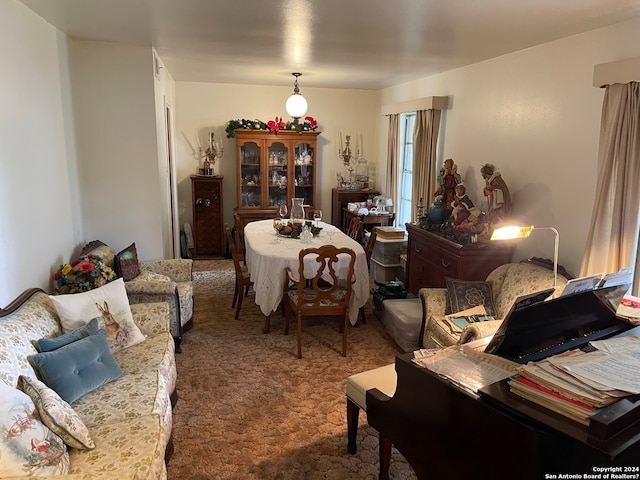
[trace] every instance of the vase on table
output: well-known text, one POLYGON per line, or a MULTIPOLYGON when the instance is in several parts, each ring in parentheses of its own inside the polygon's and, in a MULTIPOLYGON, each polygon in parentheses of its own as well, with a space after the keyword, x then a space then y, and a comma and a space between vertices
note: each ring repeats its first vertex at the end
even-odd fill
POLYGON ((292 205, 290 213, 290 217, 294 231, 297 226, 300 231, 305 221, 304 200, 304 198, 292 198, 292 205))

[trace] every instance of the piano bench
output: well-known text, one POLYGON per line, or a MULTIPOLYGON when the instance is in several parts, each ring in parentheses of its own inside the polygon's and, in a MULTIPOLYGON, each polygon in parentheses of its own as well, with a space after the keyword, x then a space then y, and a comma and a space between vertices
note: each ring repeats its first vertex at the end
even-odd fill
POLYGON ((420 298, 415 298, 397 299, 389 299, 382 302, 384 313, 383 322, 387 331, 401 351, 405 353, 414 351, 419 349, 419 339, 423 316, 423 306, 420 298))
POLYGON ((390 397, 395 394, 397 378, 395 367, 395 362, 385 366, 359 373, 348 377, 346 389, 347 405, 347 416, 348 438, 347 451, 353 455, 357 450, 356 441, 358 425, 358 419, 360 408, 366 412, 366 391, 375 388, 390 397))

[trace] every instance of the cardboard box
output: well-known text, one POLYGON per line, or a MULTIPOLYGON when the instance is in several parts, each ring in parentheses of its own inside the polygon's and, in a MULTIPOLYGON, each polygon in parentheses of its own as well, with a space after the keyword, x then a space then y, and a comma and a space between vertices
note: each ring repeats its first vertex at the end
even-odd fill
POLYGON ((379 238, 386 239, 404 239, 406 231, 402 230, 395 227, 385 226, 376 227, 377 234, 379 238))

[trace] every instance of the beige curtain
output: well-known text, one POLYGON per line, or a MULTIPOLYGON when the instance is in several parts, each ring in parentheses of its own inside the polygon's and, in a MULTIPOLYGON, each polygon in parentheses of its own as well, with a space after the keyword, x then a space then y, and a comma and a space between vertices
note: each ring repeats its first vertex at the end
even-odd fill
POLYGON ((420 202, 423 198, 423 205, 427 206, 430 205, 436 189, 436 150, 441 114, 440 110, 431 109, 417 111, 414 125, 413 140, 413 163, 412 204, 415 208, 420 202))
POLYGON ((633 292, 638 293, 638 246, 640 191, 640 83, 633 82, 626 84, 614 84, 607 87, 604 98, 602 114, 598 166, 598 182, 591 223, 580 273, 581 276, 592 274, 614 272, 622 268, 635 267, 635 276, 633 292))
POLYGON ((389 116, 387 160, 385 195, 393 200, 394 204, 398 205, 397 190, 398 177, 399 135, 399 114, 391 114, 389 116))

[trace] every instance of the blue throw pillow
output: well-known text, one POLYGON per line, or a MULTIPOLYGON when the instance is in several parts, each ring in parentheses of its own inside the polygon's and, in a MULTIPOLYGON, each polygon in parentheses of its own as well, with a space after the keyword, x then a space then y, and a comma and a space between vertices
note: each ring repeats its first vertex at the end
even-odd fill
POLYGON ((37 340, 37 347, 40 352, 47 352, 52 351, 86 337, 97 333, 99 329, 98 319, 94 318, 89 323, 70 332, 54 338, 44 338, 37 340))
POLYGON ((50 352, 37 353, 32 359, 41 374, 43 382, 57 393, 64 400, 69 404, 84 395, 122 376, 123 372, 115 360, 109 348, 104 330, 100 330, 95 334, 81 339, 50 352))

